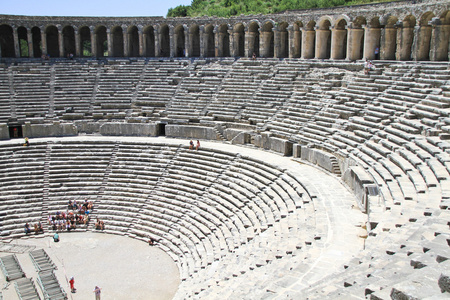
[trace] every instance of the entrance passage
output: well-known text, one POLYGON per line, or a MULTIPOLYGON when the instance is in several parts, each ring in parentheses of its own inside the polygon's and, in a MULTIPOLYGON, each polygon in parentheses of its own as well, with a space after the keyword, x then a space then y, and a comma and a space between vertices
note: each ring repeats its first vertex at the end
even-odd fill
POLYGON ((21 125, 10 125, 9 128, 9 134, 11 139, 18 138, 23 138, 22 127, 21 125))

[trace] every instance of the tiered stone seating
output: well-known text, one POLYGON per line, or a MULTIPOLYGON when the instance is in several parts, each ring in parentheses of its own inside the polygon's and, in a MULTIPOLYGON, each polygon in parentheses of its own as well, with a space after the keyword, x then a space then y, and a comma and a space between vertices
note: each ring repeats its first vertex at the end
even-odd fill
POLYGON ((25 119, 28 121, 35 119, 39 122, 39 121, 44 119, 50 110, 50 92, 51 72, 49 64, 24 63, 17 66, 11 66, 8 71, 12 73, 12 84, 14 95, 13 99, 18 120, 25 121, 25 119))
POLYGON ((218 91, 217 98, 212 101, 207 110, 207 115, 212 117, 217 120, 238 121, 241 117, 241 113, 249 101, 257 91, 264 80, 270 77, 272 70, 272 63, 266 62, 255 61, 243 59, 238 61, 232 66, 232 70, 224 80, 220 91, 218 91))
POLYGON ((188 63, 184 61, 165 62, 155 61, 148 61, 135 98, 133 104, 135 111, 149 118, 161 118, 166 106, 175 94, 178 84, 185 75, 184 73, 187 67, 188 63))
POLYGON ((131 63, 127 60, 117 60, 104 65, 100 74, 95 99, 93 106, 92 116, 96 119, 126 119, 127 111, 131 109, 131 104, 134 93, 142 71, 143 71, 143 61, 139 61, 138 63, 131 63))
POLYGON ((8 120, 11 116, 12 115, 10 101, 11 97, 9 80, 9 76, 6 65, 0 65, 0 122, 7 122, 8 120))
POLYGON ((100 67, 99 67, 97 62, 88 62, 84 64, 73 63, 59 64, 55 64, 54 100, 55 114, 66 119, 87 119, 90 108, 96 82, 96 77, 100 67))
POLYGON ((58 143, 48 145, 50 151, 48 155, 49 162, 48 175, 48 213, 53 215, 58 211, 66 211, 70 199, 72 201, 77 200, 80 204, 86 199, 95 202, 101 188, 109 166, 111 157, 114 149, 115 144, 98 142, 78 144, 77 142, 64 144, 58 143))
POLYGON ((33 144, 28 147, 17 145, 0 145, 0 167, 2 179, 0 183, 0 205, 2 229, 1 235, 5 239, 19 237, 25 235, 24 228, 25 223, 29 223, 31 230, 34 223, 41 221, 44 213, 42 209, 43 205, 44 175, 45 150, 46 144, 33 144))

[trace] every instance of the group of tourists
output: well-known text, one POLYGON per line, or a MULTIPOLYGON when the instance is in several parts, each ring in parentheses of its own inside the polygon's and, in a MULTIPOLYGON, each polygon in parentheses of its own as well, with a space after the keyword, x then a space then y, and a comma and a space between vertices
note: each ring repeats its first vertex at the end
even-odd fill
MULTIPOLYGON (((34 224, 34 229, 33 229, 35 234, 42 233, 44 232, 41 222, 39 221, 38 223, 34 224)), ((28 234, 32 232, 32 230, 28 222, 24 226, 25 235, 26 234, 28 234)))

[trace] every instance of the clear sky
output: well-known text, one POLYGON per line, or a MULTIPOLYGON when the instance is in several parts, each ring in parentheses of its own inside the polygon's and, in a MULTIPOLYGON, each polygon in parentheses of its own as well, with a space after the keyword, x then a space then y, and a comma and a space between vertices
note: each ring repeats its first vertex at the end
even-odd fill
POLYGON ((168 9, 173 8, 179 5, 190 5, 192 0, 57 0, 0 0, 0 14, 15 15, 46 16, 138 16, 166 16, 168 9))

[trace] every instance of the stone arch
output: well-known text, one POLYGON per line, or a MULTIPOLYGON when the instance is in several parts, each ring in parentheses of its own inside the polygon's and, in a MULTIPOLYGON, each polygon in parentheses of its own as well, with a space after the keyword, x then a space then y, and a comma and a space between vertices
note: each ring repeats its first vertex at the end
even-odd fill
POLYGON ((260 56, 262 57, 266 57, 273 58, 274 56, 274 49, 275 45, 274 40, 273 23, 269 21, 268 21, 261 27, 260 36, 260 56))
POLYGON ((47 54, 51 57, 58 57, 60 56, 59 45, 59 32, 57 27, 53 25, 48 25, 45 30, 46 40, 46 44, 47 54))
POLYGON ((330 57, 332 59, 345 59, 347 55, 347 21, 344 17, 336 21, 334 28, 332 32, 331 50, 330 57))
POLYGON ((381 41, 381 45, 380 49, 381 59, 386 60, 396 60, 397 42, 397 26, 396 26, 398 19, 394 16, 388 16, 383 20, 384 24, 384 28, 381 41))
POLYGON ((278 58, 285 58, 289 57, 289 35, 287 30, 288 26, 288 22, 281 22, 278 26, 279 41, 279 45, 278 58))
POLYGON ((18 38, 19 50, 19 56, 22 57, 29 57, 29 53, 30 53, 29 49, 28 40, 28 31, 25 27, 21 26, 17 29, 18 38))
POLYGON ((292 58, 300 58, 302 54, 302 32, 301 30, 303 26, 303 22, 297 21, 299 22, 295 22, 292 26, 292 30, 289 32, 292 34, 291 41, 292 39, 292 44, 289 49, 292 58))
POLYGON ((62 54, 65 58, 69 56, 69 54, 75 55, 76 51, 75 38, 75 31, 73 27, 71 26, 65 26, 62 31, 63 43, 63 49, 64 53, 62 54))
POLYGON ((331 54, 331 23, 330 18, 326 17, 323 17, 319 22, 318 28, 316 30, 316 45, 315 57, 319 59, 329 59, 331 54))
POLYGON ((164 57, 169 57, 170 55, 170 32, 169 27, 167 24, 163 24, 160 28, 159 30, 160 46, 160 52, 159 56, 164 57))
POLYGON ((200 48, 200 29, 198 25, 194 24, 190 26, 189 31, 189 39, 190 43, 189 48, 189 55, 192 57, 199 57, 201 53, 200 48))
POLYGON ((252 57, 254 53, 258 58, 260 55, 260 31, 259 33, 260 27, 258 23, 259 22, 253 21, 248 26, 248 57, 252 57))
POLYGON ((0 25, 0 57, 14 57, 16 56, 14 46, 13 28, 11 26, 3 24, 4 25, 0 25))
POLYGON ((409 15, 404 18, 402 22, 398 22, 397 39, 399 42, 397 45, 397 60, 406 61, 411 59, 411 53, 414 37, 414 28, 416 23, 416 19, 413 15, 409 15))
POLYGON ((111 32, 112 54, 110 54, 110 56, 115 57, 123 57, 124 55, 124 41, 123 28, 120 26, 116 26, 112 28, 111 32))
POLYGON ((233 52, 234 56, 242 57, 245 56, 245 28, 243 24, 239 23, 234 26, 233 32, 234 36, 234 41, 233 52))
POLYGON ((376 16, 369 20, 365 27, 364 38, 364 43, 363 58, 371 60, 380 59, 381 37, 381 29, 380 20, 378 16, 376 16))
MULTIPOLYGON (((364 27, 367 23, 366 18, 362 16, 357 16, 352 22, 348 33, 347 54, 347 58, 353 61, 356 60, 362 59, 364 56, 365 36, 364 27)), ((374 49, 371 51, 374 52, 374 49)))
POLYGON ((414 41, 413 50, 413 59, 419 61, 425 61, 430 60, 430 47, 432 32, 432 27, 429 23, 435 16, 433 12, 428 11, 424 13, 421 17, 419 21, 419 27, 417 33, 417 40, 414 41))
POLYGON ((131 26, 127 29, 128 45, 128 56, 131 57, 139 57, 139 32, 137 27, 135 26, 131 26))
POLYGON ((218 26, 218 37, 219 41, 218 56, 221 57, 229 57, 230 55, 230 38, 228 30, 228 26, 227 24, 223 24, 218 26))
POLYGON ((154 31, 155 33, 154 27, 150 25, 150 26, 145 27, 143 31, 143 42, 144 50, 143 52, 145 57, 154 57, 156 56, 155 45, 155 36, 154 31))
POLYGON ((95 51, 95 56, 99 57, 103 57, 111 55, 108 51, 109 45, 108 46, 107 30, 105 26, 98 26, 94 31, 96 44, 95 51))
POLYGON ((209 24, 205 26, 204 31, 204 56, 207 57, 215 57, 215 40, 214 29, 213 25, 209 24))
POLYGON ((446 10, 440 14, 439 18, 435 17, 432 21, 433 27, 432 41, 431 42, 432 48, 430 52, 431 60, 436 61, 447 61, 450 59, 449 55, 450 25, 450 10, 446 10))
POLYGON ((315 57, 316 41, 316 34, 315 30, 316 26, 316 22, 312 20, 306 24, 306 25, 304 29, 304 36, 302 39, 302 55, 301 57, 305 59, 310 59, 315 57))
POLYGON ((174 29, 174 47, 175 51, 174 56, 177 57, 185 57, 185 32, 183 25, 177 25, 174 29))
POLYGON ((42 40, 41 29, 38 27, 33 27, 31 30, 32 39, 33 51, 34 57, 37 58, 42 56, 42 40))
POLYGON ((79 29, 80 43, 79 55, 82 57, 88 57, 92 56, 92 46, 91 31, 89 27, 85 26, 84 26, 79 29))

